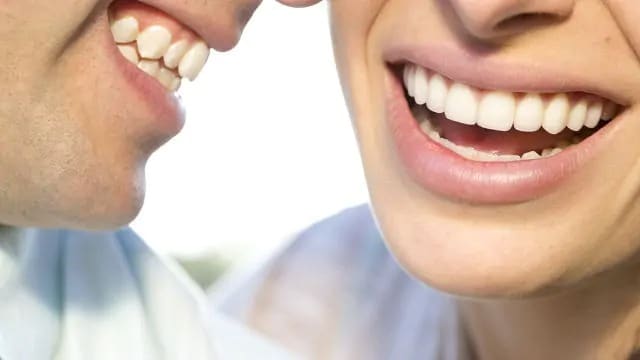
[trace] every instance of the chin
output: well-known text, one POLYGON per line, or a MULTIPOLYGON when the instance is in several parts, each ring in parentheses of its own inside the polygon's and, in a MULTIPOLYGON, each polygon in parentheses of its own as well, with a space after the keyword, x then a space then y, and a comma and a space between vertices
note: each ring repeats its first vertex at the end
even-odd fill
POLYGON ((562 246, 552 246, 552 244, 561 244, 566 235, 559 229, 551 229, 547 232, 522 230, 516 223, 511 227, 489 223, 462 221, 441 217, 420 215, 410 216, 398 209, 391 211, 387 208, 376 214, 383 237, 397 260, 408 273, 427 285, 453 295, 472 298, 520 298, 544 295, 560 290, 589 275, 588 270, 596 268, 582 266, 578 260, 583 258, 578 243, 562 246), (416 221, 408 221, 409 217, 416 221))

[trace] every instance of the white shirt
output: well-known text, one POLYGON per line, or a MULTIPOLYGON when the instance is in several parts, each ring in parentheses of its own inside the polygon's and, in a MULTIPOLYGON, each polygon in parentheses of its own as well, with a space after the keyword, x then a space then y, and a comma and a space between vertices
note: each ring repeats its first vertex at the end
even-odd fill
POLYGON ((176 359, 252 359, 257 354, 269 354, 269 359, 286 359, 286 355, 231 322, 220 317, 213 318, 207 309, 201 293, 174 264, 155 255, 134 232, 127 228, 112 232, 96 232, 0 227, 0 358, 4 360, 55 360, 176 359))

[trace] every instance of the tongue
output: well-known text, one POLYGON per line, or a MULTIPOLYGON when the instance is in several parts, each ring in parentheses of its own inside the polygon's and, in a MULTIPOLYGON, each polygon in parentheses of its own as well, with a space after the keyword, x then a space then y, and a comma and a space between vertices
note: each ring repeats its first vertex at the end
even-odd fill
POLYGON ((443 137, 459 145, 470 147, 481 151, 502 154, 522 154, 531 151, 539 151, 544 149, 556 147, 559 143, 564 141, 571 142, 576 133, 568 129, 558 134, 554 135, 550 134, 543 130, 532 132, 524 132, 513 130, 504 132, 485 129, 478 126, 461 124, 447 119, 441 114, 433 115, 430 118, 433 125, 440 129, 439 133, 443 137))

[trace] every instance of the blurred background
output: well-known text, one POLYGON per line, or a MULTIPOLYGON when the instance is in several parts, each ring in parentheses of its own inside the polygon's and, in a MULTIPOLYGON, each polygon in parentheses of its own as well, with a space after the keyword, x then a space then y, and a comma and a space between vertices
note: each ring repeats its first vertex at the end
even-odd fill
POLYGON ((184 84, 181 92, 188 115, 184 131, 152 157, 147 167, 147 196, 144 208, 131 227, 159 252, 177 258, 204 288, 226 271, 261 261, 283 246, 291 236, 312 224, 345 208, 366 202, 367 194, 358 152, 334 65, 325 3, 306 9, 292 9, 267 0, 258 10, 248 26, 238 47, 228 53, 212 53, 209 63, 196 82, 184 84))

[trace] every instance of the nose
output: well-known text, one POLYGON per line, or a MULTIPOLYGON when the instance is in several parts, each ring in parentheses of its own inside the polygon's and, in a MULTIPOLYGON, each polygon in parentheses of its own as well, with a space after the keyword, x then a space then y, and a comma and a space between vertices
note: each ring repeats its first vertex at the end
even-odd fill
POLYGON ((574 8, 575 0, 448 0, 451 4, 466 30, 471 35, 480 39, 490 40, 495 38, 515 35, 533 27, 560 21, 570 16, 574 8))
POLYGON ((239 40, 243 30, 252 15, 261 2, 261 0, 140 0, 167 13, 192 29, 207 42, 210 47, 220 51, 227 51, 234 47, 239 40))

